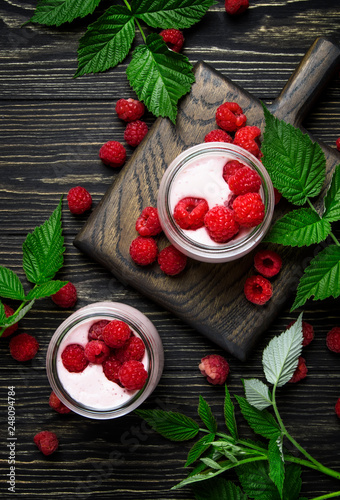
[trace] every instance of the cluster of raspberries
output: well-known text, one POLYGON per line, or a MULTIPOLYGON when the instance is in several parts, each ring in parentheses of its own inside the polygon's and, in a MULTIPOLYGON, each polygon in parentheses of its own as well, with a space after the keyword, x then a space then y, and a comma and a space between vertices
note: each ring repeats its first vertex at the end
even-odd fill
POLYGON ((265 249, 257 252, 254 257, 254 267, 259 274, 248 277, 245 282, 244 287, 244 294, 249 301, 257 305, 265 305, 271 297, 273 292, 271 283, 268 278, 271 278, 277 275, 281 269, 282 265, 282 259, 277 253, 271 250, 265 249))
POLYGON ((135 228, 139 235, 131 243, 129 249, 130 256, 135 263, 141 266, 146 266, 151 264, 157 260, 161 270, 167 275, 172 276, 179 274, 186 267, 187 259, 185 255, 172 245, 169 245, 159 251, 157 243, 154 237, 162 232, 162 228, 159 220, 157 208, 149 206, 143 209, 136 222, 135 228))
POLYGON ((144 356, 145 348, 144 342, 134 334, 128 324, 117 319, 111 321, 105 320, 100 320, 92 324, 88 332, 88 343, 84 346, 80 344, 73 343, 66 346, 61 354, 61 359, 64 366, 69 372, 76 373, 80 373, 90 364, 98 364, 102 365, 103 372, 107 379, 129 390, 138 390, 142 389, 148 377, 148 373, 142 362, 144 356))

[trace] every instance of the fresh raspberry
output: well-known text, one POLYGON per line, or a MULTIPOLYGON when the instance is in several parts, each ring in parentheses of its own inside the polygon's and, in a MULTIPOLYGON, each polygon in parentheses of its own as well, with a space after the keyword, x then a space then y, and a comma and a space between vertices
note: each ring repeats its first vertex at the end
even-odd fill
POLYGON ((145 237, 139 236, 133 240, 130 246, 129 251, 131 257, 134 262, 139 265, 143 266, 148 265, 154 262, 158 254, 158 249, 157 244, 154 239, 150 237, 145 237))
POLYGON ((84 353, 88 361, 94 364, 102 364, 105 359, 107 359, 110 354, 110 349, 103 341, 97 340, 92 340, 86 344, 84 353))
POLYGON ((35 337, 26 333, 22 333, 10 339, 9 346, 10 352, 13 358, 18 361, 22 362, 30 360, 34 358, 39 348, 39 344, 35 337))
POLYGON ((280 256, 275 252, 271 250, 263 250, 256 253, 254 257, 254 265, 256 270, 265 277, 268 278, 272 277, 279 273, 281 269, 282 265, 282 260, 280 256))
POLYGON ((187 262, 187 256, 182 253, 176 248, 172 245, 169 245, 161 250, 158 256, 158 263, 162 271, 166 274, 172 276, 176 275, 183 271, 186 266, 187 262))
POLYGON ((139 361, 133 360, 124 362, 119 371, 119 379, 122 385, 128 390, 137 390, 142 389, 148 377, 148 374, 144 367, 143 363, 139 361))
POLYGON ((223 170, 223 177, 226 182, 228 182, 229 178, 235 174, 237 170, 238 170, 244 167, 244 164, 236 160, 230 160, 224 165, 223 170))
POLYGON ((226 12, 230 15, 238 15, 244 12, 249 6, 249 0, 225 0, 225 8, 226 12))
MULTIPOLYGON (((304 321, 302 321, 302 327, 303 339, 302 346, 304 347, 310 344, 314 338, 314 329, 312 325, 304 321)), ((296 321, 292 321, 287 327, 287 329, 291 327, 295 322, 296 321)))
POLYGON ((120 382, 118 374, 122 364, 114 355, 112 355, 104 361, 102 367, 103 365, 103 372, 107 379, 120 385, 120 382))
POLYGON ((271 298, 272 294, 272 286, 270 282, 265 278, 259 275, 255 275, 246 279, 244 287, 244 292, 247 299, 251 302, 257 305, 263 305, 271 298))
POLYGON ((70 344, 66 346, 61 355, 61 358, 64 366, 69 372, 73 372, 78 373, 83 371, 88 365, 88 361, 85 355, 84 348, 81 344, 70 344))
POLYGON ((126 157, 126 150, 124 146, 120 142, 116 141, 109 141, 100 148, 99 155, 100 158, 105 165, 115 168, 120 167, 125 163, 126 157))
POLYGON ((88 339, 91 340, 102 340, 102 336, 103 330, 108 323, 109 323, 109 320, 100 320, 91 325, 91 326, 88 333, 88 339))
POLYGON ((66 414, 71 412, 71 410, 61 401, 60 400, 54 392, 52 391, 49 398, 49 406, 57 412, 61 414, 66 414))
POLYGON ((308 370, 304 358, 300 356, 298 360, 298 365, 292 377, 289 381, 290 383, 294 383, 298 382, 306 377, 308 370))
POLYGON ((229 187, 234 194, 239 195, 245 194, 251 192, 259 192, 262 182, 260 175, 256 171, 249 167, 245 166, 236 171, 235 174, 229 177, 228 182, 229 187))
POLYGON ((157 208, 150 206, 143 208, 141 213, 136 222, 136 229, 140 236, 154 236, 160 233, 162 229, 159 219, 158 212, 157 208))
MULTIPOLYGON (((18 323, 14 323, 14 324, 6 328, 2 334, 2 337, 7 337, 15 332, 18 328, 18 323)), ((6 318, 13 315, 15 311, 9 306, 5 304, 3 304, 4 306, 4 310, 6 318)))
POLYGON ((67 283, 67 284, 62 287, 59 291, 52 295, 51 294, 51 299, 52 299, 54 303, 63 308, 70 308, 74 306, 77 301, 77 291, 74 285, 70 282, 67 283))
POLYGON ((262 155, 260 149, 260 143, 259 138, 261 134, 261 130, 255 126, 245 126, 236 131, 233 144, 237 145, 248 151, 256 157, 261 159, 262 155))
POLYGON ((145 107, 143 103, 137 100, 130 98, 127 99, 119 99, 116 104, 115 110, 119 118, 127 122, 131 122, 140 119, 143 115, 145 111, 145 107))
POLYGON ((239 223, 235 219, 233 210, 230 209, 225 206, 221 205, 217 205, 209 210, 206 215, 204 219, 204 223, 211 239, 219 243, 223 243, 228 241, 239 232, 239 223))
POLYGON ((340 353, 340 327, 334 327, 327 333, 326 340, 327 347, 332 351, 338 353, 340 353))
POLYGON ((258 225, 263 221, 265 213, 265 207, 261 197, 259 193, 248 193, 243 195, 238 196, 233 203, 233 208, 235 215, 235 219, 241 226, 248 227, 254 227, 258 225))
POLYGON ((124 139, 129 145, 133 147, 137 147, 141 142, 148 132, 148 128, 147 124, 143 121, 139 120, 135 120, 135 121, 128 123, 125 130, 124 135, 124 139))
POLYGON ((79 215, 82 214, 90 209, 92 205, 92 198, 89 192, 85 188, 80 186, 77 186, 70 189, 67 195, 68 206, 71 213, 79 215))
POLYGON ((204 215, 208 212, 209 208, 208 204, 205 199, 191 197, 187 197, 182 199, 176 204, 173 215, 176 222, 182 229, 188 229, 195 230, 204 226, 204 215))
POLYGON ((143 358, 145 351, 145 347, 144 343, 141 338, 135 336, 131 336, 126 342, 122 348, 115 350, 115 355, 116 359, 122 363, 126 361, 132 360, 141 361, 143 358))
POLYGON ((43 454, 47 456, 50 455, 56 451, 58 447, 59 442, 57 437, 55 433, 48 431, 41 431, 41 432, 35 435, 34 438, 34 442, 38 448, 43 454))
POLYGON ((219 127, 228 132, 233 132, 244 126, 246 122, 246 117, 243 113, 242 108, 235 102, 225 102, 218 107, 215 116, 216 122, 219 127))
POLYGON ((340 418, 340 399, 339 397, 336 403, 335 408, 336 415, 340 418))
POLYGON ((220 129, 216 129, 211 131, 205 136, 204 142, 219 142, 232 143, 233 141, 232 137, 225 131, 220 129))
POLYGON ((161 36, 168 47, 170 49, 177 53, 180 52, 183 46, 184 42, 184 37, 181 31, 180 31, 176 29, 164 29, 166 30, 162 30, 159 34, 161 36))
POLYGON ((282 197, 282 195, 274 186, 274 204, 277 205, 282 197))
POLYGON ((110 321, 110 323, 104 328, 102 336, 104 341, 106 345, 112 348, 121 348, 130 337, 132 332, 128 324, 120 320, 115 319, 115 320, 110 321))
POLYGON ((338 151, 340 151, 340 136, 336 141, 336 146, 338 151))
POLYGON ((198 368, 203 376, 207 377, 207 381, 214 385, 223 385, 225 382, 229 373, 229 365, 227 361, 221 356, 216 354, 211 354, 213 355, 208 355, 202 358, 198 368))

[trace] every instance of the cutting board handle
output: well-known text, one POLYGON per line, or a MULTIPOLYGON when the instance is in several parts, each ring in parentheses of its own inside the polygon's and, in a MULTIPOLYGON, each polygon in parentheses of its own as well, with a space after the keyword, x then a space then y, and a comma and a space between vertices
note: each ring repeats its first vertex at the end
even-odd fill
POLYGON ((318 37, 303 58, 283 89, 279 97, 268 107, 275 116, 295 126, 299 126, 309 110, 311 109, 316 99, 335 71, 340 61, 340 46, 328 38, 318 37))

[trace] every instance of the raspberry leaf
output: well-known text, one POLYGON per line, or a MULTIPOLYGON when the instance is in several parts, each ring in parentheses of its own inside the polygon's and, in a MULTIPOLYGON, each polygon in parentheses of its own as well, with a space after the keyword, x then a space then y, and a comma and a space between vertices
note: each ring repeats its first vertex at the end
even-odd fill
POLYGON ((284 485, 285 472, 282 449, 282 435, 277 439, 273 439, 269 441, 268 450, 269 474, 270 478, 276 486, 279 492, 281 499, 284 485))
POLYGON ((58 280, 54 281, 50 281, 41 285, 38 285, 31 289, 29 293, 27 294, 26 299, 27 300, 37 299, 50 296, 56 293, 64 286, 69 282, 65 281, 61 281, 58 280))
POLYGON ((100 0, 39 0, 35 11, 30 21, 36 23, 47 25, 52 25, 59 26, 64 23, 71 22, 76 18, 82 18, 93 12, 100 2, 100 0))
POLYGON ((201 419, 207 428, 211 433, 216 433, 217 431, 217 423, 215 418, 212 413, 210 406, 208 404, 200 394, 199 399, 198 413, 201 419))
POLYGON ((27 279, 31 282, 39 285, 45 283, 53 278, 56 273, 61 267, 63 263, 64 243, 64 239, 62 235, 61 218, 61 207, 62 199, 59 204, 50 217, 43 225, 36 227, 32 233, 28 234, 23 244, 23 266, 27 279))
POLYGON ((268 386, 258 379, 249 379, 243 381, 244 385, 246 398, 248 402, 253 406, 259 410, 262 410, 272 405, 272 402, 270 392, 268 386))
POLYGON ((217 3, 215 0, 156 0, 134 0, 130 3, 134 15, 153 28, 160 28, 164 29, 171 28, 181 29, 188 28, 199 21, 206 13, 209 7, 217 3))
POLYGON ((168 439, 174 441, 182 441, 191 439, 196 436, 199 431, 199 426, 194 420, 180 413, 174 412, 169 412, 161 410, 135 410, 136 413, 142 418, 157 432, 168 439))
POLYGON ((262 160, 264 165, 272 179, 274 185, 283 196, 296 205, 302 205, 306 202, 308 198, 313 197, 319 194, 325 179, 325 170, 326 162, 324 153, 319 144, 312 141, 308 135, 303 133, 301 130, 275 117, 263 105, 265 118, 265 129, 261 148, 264 155, 262 160))
POLYGON ((4 304, 0 301, 0 326, 4 325, 6 323, 7 317, 6 317, 4 304))
POLYGON ((213 482, 203 483, 198 487, 194 489, 195 499, 198 500, 214 500, 218 499, 220 500, 224 499, 233 500, 249 500, 246 494, 242 493, 241 488, 230 481, 223 478, 217 477, 213 482))
POLYGON ((227 385, 225 385, 225 389, 224 412, 224 416, 226 425, 232 437, 236 440, 238 439, 237 425, 236 424, 235 413, 234 406, 231 400, 229 391, 228 390, 227 385))
POLYGON ((269 476, 268 464, 257 462, 241 466, 237 468, 237 472, 242 488, 249 497, 255 500, 280 500, 280 495, 275 485, 269 476))
POLYGON ((262 361, 264 371, 267 381, 275 386, 280 387, 287 383, 293 375, 298 365, 298 359, 302 350, 303 335, 302 330, 302 312, 294 324, 279 336, 273 338, 263 352, 262 361))
POLYGON ((78 68, 74 76, 77 77, 89 73, 102 72, 114 66, 123 61, 128 54, 132 44, 135 34, 135 28, 134 19, 126 6, 112 6, 95 22, 89 26, 87 31, 80 41, 78 51, 78 68))
POLYGON ((144 101, 149 111, 158 116, 169 117, 174 124, 176 120, 177 110, 177 103, 180 98, 190 90, 192 84, 195 80, 191 65, 186 57, 182 55, 169 50, 162 38, 156 34, 150 34, 146 40, 146 45, 138 46, 133 53, 132 59, 127 69, 127 77, 132 87, 140 100, 144 101))
POLYGON ((247 421, 250 427, 258 434, 266 438, 271 439, 277 439, 280 434, 280 428, 278 424, 272 415, 266 410, 259 410, 250 404, 244 397, 236 396, 238 402, 242 413, 244 417, 247 421))
POLYGON ((294 210, 286 214, 273 225, 270 231, 265 237, 265 241, 295 247, 308 246, 325 240, 331 231, 331 226, 329 221, 324 218, 321 219, 317 213, 312 208, 299 208, 301 209, 294 210))
POLYGON ((209 434, 204 436, 195 443, 190 450, 188 454, 187 460, 185 464, 185 468, 193 463, 209 448, 211 443, 213 442, 215 438, 215 434, 209 434))
POLYGON ((325 202, 325 211, 323 215, 323 218, 330 222, 337 221, 340 219, 340 164, 335 167, 335 169, 332 178, 331 184, 329 189, 325 197, 324 204, 325 202))
POLYGON ((330 245, 318 253, 316 257, 312 260, 301 278, 297 289, 297 293, 295 301, 291 309, 292 311, 305 304, 306 301, 313 296, 313 300, 322 300, 329 297, 337 298, 340 294, 340 246, 336 245, 330 245))
MULTIPOLYGON (((1 324, 1 328, 6 328, 21 320, 29 310, 33 307, 35 301, 34 299, 29 302, 25 304, 22 308, 18 308, 18 310, 12 315, 7 318, 6 317, 6 322, 3 324, 1 324)), ((4 332, 1 332, 0 334, 0 335, 4 332)))
POLYGON ((22 283, 16 274, 11 270, 5 267, 0 266, 0 297, 20 300, 24 300, 25 294, 22 283))

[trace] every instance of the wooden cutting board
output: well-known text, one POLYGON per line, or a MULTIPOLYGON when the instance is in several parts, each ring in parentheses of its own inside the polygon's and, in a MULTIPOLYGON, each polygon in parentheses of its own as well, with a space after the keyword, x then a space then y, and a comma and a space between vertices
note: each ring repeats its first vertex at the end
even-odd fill
MULTIPOLYGON (((223 264, 213 264, 201 263, 191 260, 183 273, 174 277, 165 276, 156 264, 146 268, 139 267, 132 262, 129 255, 130 242, 136 237, 135 222, 144 206, 156 205, 158 189, 163 173, 172 160, 186 148, 202 142, 209 131, 216 127, 215 114, 217 107, 225 101, 237 101, 248 118, 248 124, 257 125, 263 130, 264 123, 262 107, 260 101, 201 61, 195 68, 196 81, 190 93, 180 103, 176 127, 167 119, 159 118, 134 153, 74 241, 77 247, 107 268, 122 282, 133 287, 177 316, 217 344, 241 360, 245 360, 255 342, 272 321, 285 302, 295 291, 304 266, 307 262, 301 250, 279 247, 284 264, 280 273, 273 281, 273 298, 264 306, 255 306, 246 300, 243 293, 243 287, 246 277, 254 273, 253 264, 253 253, 237 261, 223 264)), ((319 38, 314 43, 284 88, 281 94, 269 108, 277 117, 298 126, 335 69, 340 57, 339 47, 327 39, 319 38)), ((328 185, 333 168, 340 160, 338 153, 325 145, 321 145, 327 158, 328 185)), ((163 235, 158 240, 160 249, 169 244, 163 235)), ((284 201, 276 208, 276 215, 281 216, 285 205, 284 201)))

